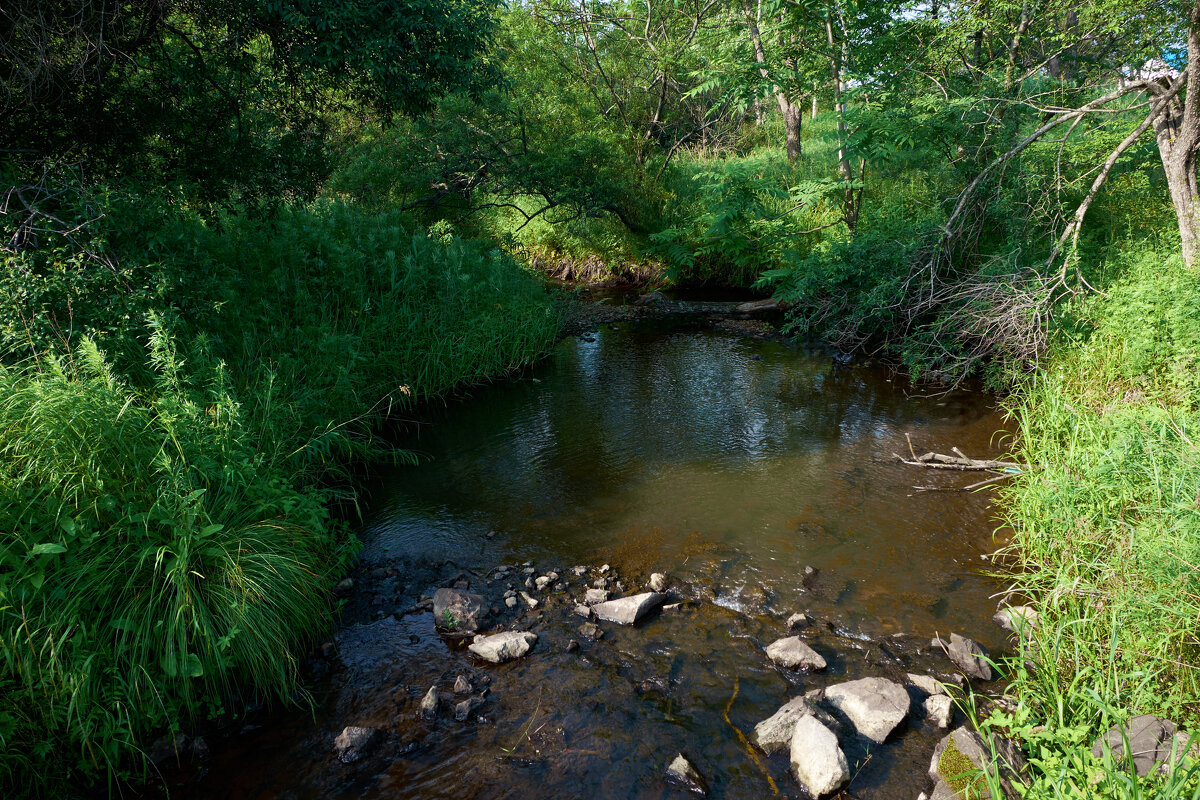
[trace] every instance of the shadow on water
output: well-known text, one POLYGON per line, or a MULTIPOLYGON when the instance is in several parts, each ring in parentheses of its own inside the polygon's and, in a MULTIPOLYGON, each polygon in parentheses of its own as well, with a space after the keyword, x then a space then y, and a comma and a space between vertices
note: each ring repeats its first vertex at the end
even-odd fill
MULTIPOLYGON (((561 343, 551 358, 523 378, 479 389, 471 399, 441 409, 404 445, 422 454, 422 466, 394 469, 379 481, 362 525, 363 559, 331 658, 315 658, 316 714, 271 714, 213 744, 208 770, 172 791, 183 797, 658 798, 684 794, 663 780, 664 765, 683 751, 708 780, 713 798, 768 797, 773 779, 782 796, 801 796, 782 754, 751 757, 739 737, 797 693, 854 677, 950 669, 927 645, 930 635, 958 630, 997 650, 1004 643, 990 623, 997 583, 981 574, 981 555, 995 548, 988 493, 914 490, 913 485, 963 486, 978 476, 925 473, 895 463, 891 453, 908 451, 906 432, 922 448, 998 457, 1001 419, 985 396, 966 392, 931 398, 911 397, 883 370, 835 367, 822 353, 676 324, 617 325, 561 343), (494 604, 492 625, 536 631, 540 638, 531 656, 499 666, 485 665, 466 654, 465 639, 439 635, 419 598, 461 580, 494 604), (611 564, 626 593, 640 591, 651 571, 669 573, 677 594, 693 602, 632 629, 606 625, 599 642, 581 637, 573 602, 599 573, 574 576, 571 566, 611 564), (800 610, 821 621, 803 632, 831 664, 820 676, 791 673, 770 664, 762 649, 787 632, 784 620, 800 610), (414 710, 432 683, 447 692, 461 673, 487 701, 469 721, 419 721, 414 710), (331 739, 346 725, 380 727, 388 734, 372 756, 344 766, 331 753, 331 739), (539 609, 505 606, 503 594, 523 579, 526 560, 541 574, 558 571, 558 591, 537 592, 539 609), (496 565, 515 566, 497 578, 496 565)), ((850 746, 856 774, 846 796, 868 798, 916 797, 938 732, 916 714, 885 746, 850 746)))

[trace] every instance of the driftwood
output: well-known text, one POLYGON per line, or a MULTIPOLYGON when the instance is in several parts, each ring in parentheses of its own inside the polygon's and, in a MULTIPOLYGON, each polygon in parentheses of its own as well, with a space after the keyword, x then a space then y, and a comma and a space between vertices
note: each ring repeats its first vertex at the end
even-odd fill
POLYGON ((908 440, 911 458, 907 459, 893 452, 893 457, 903 464, 931 469, 959 471, 986 471, 1000 473, 992 477, 963 487, 914 486, 919 491, 969 491, 1023 473, 1029 468, 1025 465, 1017 462, 969 458, 957 447, 952 447, 953 456, 930 452, 917 456, 911 442, 911 438, 906 434, 908 440))

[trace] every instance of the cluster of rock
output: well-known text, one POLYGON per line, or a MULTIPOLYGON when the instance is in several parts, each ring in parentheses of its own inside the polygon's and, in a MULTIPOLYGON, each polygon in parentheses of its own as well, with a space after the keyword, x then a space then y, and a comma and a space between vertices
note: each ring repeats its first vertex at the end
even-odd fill
MULTIPOLYGON (((918 800, 945 800, 967 796, 991 796, 980 773, 987 771, 1006 797, 1017 797, 1013 786, 1027 766, 1018 746, 1000 739, 988 741, 965 725, 950 731, 956 715, 952 693, 965 687, 967 680, 990 681, 994 676, 989 654, 982 645, 956 633, 929 643, 958 669, 940 677, 908 671, 902 680, 875 676, 840 682, 794 697, 755 727, 749 740, 766 755, 787 752, 792 774, 806 793, 816 799, 836 793, 850 782, 855 766, 849 756, 887 743, 913 717, 947 732, 933 752, 929 768, 933 791, 918 800)), ((597 641, 605 635, 601 623, 636 625, 658 610, 679 607, 668 595, 668 580, 663 573, 652 573, 643 591, 627 595, 618 575, 609 565, 540 571, 529 563, 498 567, 487 573, 484 586, 503 590, 503 606, 517 615, 515 619, 470 587, 462 574, 406 611, 432 611, 435 624, 448 638, 467 637, 466 651, 487 664, 501 664, 531 654, 540 639, 536 631, 515 629, 541 617, 540 608, 560 606, 584 619, 577 629, 582 640, 597 641)), ((1143 714, 1115 727, 1094 743, 1094 756, 1129 760, 1140 776, 1170 769, 1184 758, 1200 759, 1197 747, 1187 752, 1189 738, 1168 721, 1143 714)), ((490 678, 458 675, 451 692, 432 685, 420 700, 416 714, 427 721, 450 716, 461 723, 478 717, 486 708, 490 678)), ((782 637, 765 646, 765 656, 780 669, 791 672, 826 671, 834 654, 817 650, 821 641, 805 641, 814 620, 802 613, 787 618, 788 627, 803 634, 782 637)), ((334 753, 346 764, 362 758, 386 737, 380 729, 350 725, 334 739, 334 753)), ((701 795, 707 793, 707 782, 681 752, 667 766, 666 778, 690 792, 701 795)), ((1003 606, 994 617, 996 624, 1018 636, 1028 636, 1037 625, 1037 614, 1031 607, 1003 606)), ((573 638, 567 646, 568 653, 580 649, 573 638)), ((817 573, 808 567, 806 581, 817 573)), ((348 593, 353 584, 338 589, 348 593)))

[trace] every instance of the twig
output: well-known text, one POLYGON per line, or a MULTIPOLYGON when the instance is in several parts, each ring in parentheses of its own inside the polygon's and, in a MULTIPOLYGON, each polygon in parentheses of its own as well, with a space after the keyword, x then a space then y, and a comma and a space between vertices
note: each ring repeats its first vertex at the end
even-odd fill
POLYGON ((739 679, 735 674, 734 685, 734 691, 723 712, 723 719, 733 730, 753 762, 763 774, 774 795, 779 795, 779 790, 773 778, 740 729, 730 721, 729 712, 739 692, 739 679))

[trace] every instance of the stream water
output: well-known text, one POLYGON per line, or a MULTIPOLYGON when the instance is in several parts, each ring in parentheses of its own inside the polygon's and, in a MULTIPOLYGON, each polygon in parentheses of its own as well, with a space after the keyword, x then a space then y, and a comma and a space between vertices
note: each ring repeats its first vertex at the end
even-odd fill
MULTIPOLYGON (((755 755, 740 738, 798 692, 877 674, 902 681, 905 671, 948 674, 951 664, 928 646, 931 635, 961 632, 997 651, 1004 642, 991 620, 999 583, 983 574, 996 544, 989 492, 917 491, 913 485, 960 487, 979 479, 977 473, 936 473, 897 464, 892 454, 927 449, 948 453, 955 445, 973 457, 1001 455, 1003 421, 983 394, 963 392, 928 398, 912 396, 886 370, 836 366, 825 353, 676 322, 620 324, 562 342, 549 359, 518 378, 475 390, 469 398, 437 410, 402 444, 422 455, 422 466, 395 468, 380 479, 364 509, 362 563, 336 639, 313 662, 315 712, 269 713, 229 729, 215 742, 205 769, 173 787, 175 796, 221 798, 659 798, 686 794, 663 778, 665 766, 681 751, 700 770, 714 798, 801 797, 785 754, 755 755), (497 667, 467 653, 466 638, 439 634, 420 598, 462 580, 496 607, 493 626, 539 633, 533 653, 497 667), (642 591, 650 572, 665 572, 682 605, 631 629, 604 623, 602 640, 583 638, 572 608, 606 563, 628 593, 642 591), (764 646, 787 634, 786 618, 803 611, 816 620, 803 634, 830 662, 823 674, 794 673, 771 664, 764 646), (460 673, 487 693, 486 704, 467 721, 417 719, 417 703, 432 684, 448 693, 460 673), (534 592, 539 608, 507 608, 502 597, 515 577, 495 578, 497 565, 511 565, 522 581, 524 563, 564 576, 558 591, 534 592), (387 736, 367 758, 344 765, 332 754, 331 741, 346 724, 381 728, 387 736), (593 569, 582 579, 570 571, 577 564, 593 569)), ((853 775, 846 797, 910 799, 926 788, 929 753, 942 733, 915 713, 883 746, 846 745, 853 775)))

